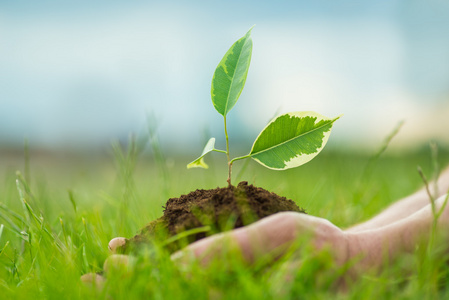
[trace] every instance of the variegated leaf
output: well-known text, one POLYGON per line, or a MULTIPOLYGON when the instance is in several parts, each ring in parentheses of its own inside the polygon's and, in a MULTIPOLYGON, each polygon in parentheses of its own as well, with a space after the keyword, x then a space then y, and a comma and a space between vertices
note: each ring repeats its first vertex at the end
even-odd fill
POLYGON ((249 155, 252 158, 261 164, 271 169, 282 170, 299 166, 306 163, 315 157, 323 148, 327 142, 334 122, 340 117, 330 119, 314 112, 291 112, 279 116, 270 122, 262 131, 256 139, 249 155))

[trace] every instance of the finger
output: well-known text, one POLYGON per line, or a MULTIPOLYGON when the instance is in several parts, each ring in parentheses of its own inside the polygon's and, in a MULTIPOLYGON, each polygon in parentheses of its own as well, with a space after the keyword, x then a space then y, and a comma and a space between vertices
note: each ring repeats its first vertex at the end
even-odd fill
POLYGON ((114 254, 110 256, 109 256, 104 263, 103 268, 103 269, 106 274, 117 273, 127 273, 129 270, 130 261, 130 257, 127 255, 118 254, 114 254))
POLYGON ((294 213, 278 213, 247 226, 225 233, 214 235, 191 244, 184 249, 173 254, 171 258, 175 263, 182 264, 187 264, 193 260, 198 260, 203 265, 207 265, 212 259, 217 258, 222 254, 230 249, 239 249, 245 261, 251 263, 263 256, 276 253, 276 258, 283 254, 291 242, 295 240, 297 232, 297 219, 300 214, 294 213))
POLYGON ((116 253, 118 248, 126 244, 126 238, 122 237, 116 237, 111 240, 108 245, 109 250, 113 253, 116 253))
POLYGON ((248 238, 248 227, 242 227, 229 232, 216 234, 192 243, 185 248, 171 255, 171 259, 180 266, 187 266, 194 261, 198 261, 203 266, 207 266, 212 260, 216 259, 231 249, 239 249, 243 255, 246 261, 251 262, 253 259, 253 255, 251 247, 249 247, 248 238))
POLYGON ((88 286, 98 288, 96 289, 101 289, 104 287, 105 279, 104 277, 98 274, 94 273, 89 273, 82 275, 80 278, 81 282, 88 286))

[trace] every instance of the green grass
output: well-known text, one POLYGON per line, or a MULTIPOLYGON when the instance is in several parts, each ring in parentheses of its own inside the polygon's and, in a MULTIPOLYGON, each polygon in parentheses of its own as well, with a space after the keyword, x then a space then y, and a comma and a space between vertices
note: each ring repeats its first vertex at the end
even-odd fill
MULTIPOLYGON (((288 271, 292 254, 276 262, 261 261, 251 268, 242 263, 235 252, 204 269, 192 264, 187 270, 181 270, 170 261, 169 255, 157 247, 136 257, 133 270, 109 275, 105 288, 101 291, 82 285, 79 278, 86 272, 101 272, 103 263, 109 254, 107 249, 108 241, 115 236, 132 237, 144 224, 162 215, 162 206, 169 197, 177 197, 197 188, 212 188, 226 185, 226 165, 218 156, 211 157, 209 170, 186 170, 185 165, 189 158, 169 159, 168 163, 154 162, 150 156, 137 157, 138 151, 121 151, 116 148, 115 158, 87 157, 44 157, 31 153, 29 165, 20 157, 15 160, 8 156, 0 156, 0 233, 0 299, 87 299, 91 298, 124 299, 299 299, 369 299, 424 299, 447 298, 448 268, 441 250, 437 248, 426 251, 425 247, 418 247, 416 253, 404 256, 389 265, 381 275, 368 274, 356 282, 349 283, 346 292, 338 292, 334 287, 340 271, 334 266, 326 253, 317 254, 305 249, 300 255, 303 262, 302 267, 288 271), (284 279, 289 272, 291 280, 284 279)), ((241 179, 295 200, 310 214, 326 218, 344 228, 373 216, 393 201, 413 192, 423 184, 416 169, 419 164, 426 174, 431 174, 431 151, 397 155, 389 154, 382 156, 368 167, 369 155, 352 153, 346 154, 327 149, 310 163, 299 168, 280 172, 268 170, 251 161, 236 180, 237 175, 246 163, 235 163, 234 183, 241 179)), ((439 159, 441 166, 449 162, 449 153, 441 153, 439 159)))

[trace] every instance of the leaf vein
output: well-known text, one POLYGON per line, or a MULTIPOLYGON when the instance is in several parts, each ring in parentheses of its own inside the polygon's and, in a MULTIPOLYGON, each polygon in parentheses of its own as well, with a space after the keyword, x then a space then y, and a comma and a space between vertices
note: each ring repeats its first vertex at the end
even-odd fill
MULTIPOLYGON (((254 155, 266 152, 279 147, 290 142, 295 140, 303 136, 305 136, 312 133, 317 130, 322 128, 334 122, 335 122, 336 119, 332 120, 328 120, 330 121, 326 123, 321 126, 314 128, 314 129, 292 138, 283 142, 270 147, 257 152, 251 153, 250 154, 251 156, 254 155)), ((329 131, 330 129, 329 127, 329 130, 323 132, 323 133, 329 131)))

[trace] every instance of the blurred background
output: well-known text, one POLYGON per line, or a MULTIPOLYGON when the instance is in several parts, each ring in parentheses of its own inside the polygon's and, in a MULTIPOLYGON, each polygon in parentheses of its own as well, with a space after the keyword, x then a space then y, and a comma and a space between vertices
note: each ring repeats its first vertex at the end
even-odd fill
POLYGON ((335 125, 328 147, 370 149, 378 147, 401 120, 405 123, 391 144, 391 149, 412 149, 436 140, 441 147, 449 147, 449 2, 401 0, 375 1, 138 1, 14 1, 0 0, 0 150, 20 151, 27 139, 31 149, 89 151, 110 147, 111 140, 127 141, 129 134, 144 135, 149 125, 156 131, 164 148, 174 153, 199 154, 208 136, 216 136, 218 147, 223 147, 223 119, 214 109, 210 99, 210 84, 215 68, 228 48, 253 25, 253 56, 245 89, 229 117, 229 133, 233 142, 248 151, 256 135, 274 115, 282 112, 313 110, 330 117, 344 115, 335 125))

